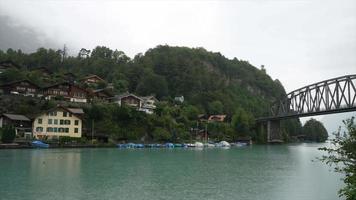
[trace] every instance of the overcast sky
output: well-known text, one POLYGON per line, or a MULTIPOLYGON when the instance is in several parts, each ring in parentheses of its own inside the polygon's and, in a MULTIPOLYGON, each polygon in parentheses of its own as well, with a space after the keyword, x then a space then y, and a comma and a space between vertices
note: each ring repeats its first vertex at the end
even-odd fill
POLYGON ((160 44, 194 47, 203 47, 210 51, 220 52, 229 58, 235 57, 248 61, 257 67, 264 65, 273 79, 279 79, 285 87, 287 92, 318 81, 343 75, 356 73, 356 0, 261 0, 191 1, 185 0, 175 1, 171 0, 163 1, 135 1, 63 0, 39 0, 35 1, 5 0, 0 0, 0 48, 22 48, 30 52, 41 46, 60 48, 64 43, 74 55, 82 47, 91 49, 98 45, 104 45, 114 49, 122 50, 131 57, 138 53, 145 51, 160 44))
MULTIPOLYGON (((114 49, 122 50, 131 57, 140 52, 144 52, 148 49, 160 44, 194 47, 203 47, 211 51, 218 51, 230 58, 236 57, 248 61, 258 67, 263 64, 273 79, 280 79, 288 92, 313 82, 346 74, 356 73, 356 1, 352 0, 346 1, 289 0, 261 1, 257 0, 247 1, 186 1, 118 1, 78 0, 74 1, 64 0, 40 0, 34 1, 0 0, 0 13, 8 18, 12 26, 25 27, 39 34, 41 42, 52 41, 59 47, 66 44, 73 54, 81 48, 93 48, 97 45, 104 45, 114 49)), ((3 33, 0 37, 7 37, 3 33)), ((9 39, 17 41, 16 38, 9 39)))

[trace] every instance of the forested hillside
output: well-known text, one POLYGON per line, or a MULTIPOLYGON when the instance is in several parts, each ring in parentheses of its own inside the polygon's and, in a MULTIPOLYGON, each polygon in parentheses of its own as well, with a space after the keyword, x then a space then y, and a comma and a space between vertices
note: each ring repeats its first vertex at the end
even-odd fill
MULTIPOLYGON (((75 56, 66 56, 64 51, 40 48, 36 52, 28 54, 10 49, 5 52, 0 51, 0 61, 10 60, 20 65, 23 70, 10 70, 0 74, 0 84, 15 80, 28 79, 42 86, 60 81, 64 73, 70 72, 80 77, 90 74, 97 74, 108 82, 112 83, 116 94, 128 91, 142 96, 154 94, 161 101, 169 103, 163 105, 173 106, 169 104, 177 96, 184 96, 185 101, 183 106, 189 107, 190 116, 185 116, 191 123, 196 119, 195 114, 228 114, 231 131, 238 132, 246 132, 242 135, 250 134, 254 127, 254 118, 267 115, 268 106, 274 101, 285 94, 282 84, 277 80, 272 80, 264 68, 258 69, 246 61, 235 59, 229 59, 218 53, 210 52, 202 48, 173 47, 169 46, 158 46, 142 54, 137 54, 134 58, 130 58, 121 51, 113 50, 101 45, 90 51, 83 49, 75 56), (36 72, 30 70, 38 67, 46 67, 56 74, 51 80, 42 80, 36 72)), ((287 128, 294 127, 287 131, 293 135, 300 127, 299 120, 290 123, 287 128)), ((171 115, 174 121, 179 122, 172 113, 171 115)))

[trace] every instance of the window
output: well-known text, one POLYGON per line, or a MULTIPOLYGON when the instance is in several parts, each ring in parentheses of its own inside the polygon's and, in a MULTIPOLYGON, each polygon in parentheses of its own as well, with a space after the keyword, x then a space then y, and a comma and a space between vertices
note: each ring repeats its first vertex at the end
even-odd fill
POLYGON ((58 119, 54 119, 54 124, 57 125, 58 123, 58 119))
POLYGON ((53 132, 58 132, 58 128, 56 126, 54 129, 53 127, 53 132))
POLYGON ((69 120, 65 120, 65 124, 68 125, 72 124, 71 123, 71 121, 69 120))
POLYGON ((64 125, 64 120, 60 120, 60 125, 64 125))
POLYGON ((67 117, 67 112, 63 112, 63 117, 67 117))
POLYGON ((38 124, 42 124, 42 118, 39 118, 38 120, 38 124))
POLYGON ((74 133, 78 133, 78 128, 75 128, 74 131, 74 133))
POLYGON ((69 128, 65 128, 65 132, 68 133, 69 133, 69 128))
POLYGON ((75 125, 79 125, 79 120, 75 120, 75 125))
POLYGON ((69 117, 72 117, 72 113, 69 113, 69 117))
POLYGON ((43 132, 43 127, 36 127, 36 132, 43 132))
POLYGON ((52 124, 52 119, 48 119, 48 124, 52 124))
POLYGON ((63 133, 64 132, 64 128, 58 128, 58 132, 63 133))
POLYGON ((55 111, 53 112, 49 112, 48 115, 51 116, 57 116, 57 112, 55 111))
POLYGON ((47 127, 47 132, 53 132, 53 128, 51 127, 47 127))

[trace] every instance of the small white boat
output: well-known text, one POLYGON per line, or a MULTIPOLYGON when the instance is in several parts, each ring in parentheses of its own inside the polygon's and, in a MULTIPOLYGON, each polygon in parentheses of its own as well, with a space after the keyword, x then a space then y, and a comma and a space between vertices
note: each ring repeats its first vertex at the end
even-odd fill
POLYGON ((200 142, 195 142, 194 144, 196 148, 203 148, 204 146, 204 144, 200 142))
POLYGON ((212 148, 210 147, 215 147, 215 145, 210 143, 206 143, 205 142, 204 147, 212 148))
POLYGON ((224 141, 222 141, 218 143, 217 142, 216 147, 231 147, 231 146, 228 142, 224 141))

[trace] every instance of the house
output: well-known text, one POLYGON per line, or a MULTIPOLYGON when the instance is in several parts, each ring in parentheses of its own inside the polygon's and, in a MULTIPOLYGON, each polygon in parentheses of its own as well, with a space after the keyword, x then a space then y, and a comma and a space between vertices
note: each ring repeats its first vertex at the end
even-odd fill
POLYGON ((80 78, 80 82, 88 84, 97 84, 103 82, 105 82, 105 80, 96 75, 89 75, 85 77, 81 79, 80 78))
POLYGON ((92 94, 91 92, 85 89, 68 82, 62 82, 64 83, 60 83, 43 88, 43 94, 48 100, 54 98, 58 97, 59 98, 65 98, 63 99, 67 101, 74 102, 87 103, 89 100, 92 94))
POLYGON ((31 138, 31 120, 27 117, 23 115, 2 113, 0 116, 0 128, 9 125, 14 127, 16 131, 16 136, 22 138, 31 138))
POLYGON ((115 96, 111 93, 110 89, 105 88, 103 89, 94 90, 92 91, 94 99, 97 99, 103 101, 107 101, 115 96))
POLYGON ((59 106, 55 108, 39 114, 34 119, 32 127, 34 137, 39 139, 44 138, 58 138, 59 136, 63 136, 74 137, 78 138, 82 137, 82 118, 84 113, 81 108, 68 108, 59 106))
POLYGON ((208 122, 224 122, 226 118, 226 115, 210 115, 208 119, 208 122))
POLYGON ((140 98, 144 101, 142 101, 142 105, 139 110, 147 113, 148 114, 153 114, 154 110, 155 108, 156 110, 156 103, 159 101, 153 96, 145 96, 147 97, 142 97, 140 98))
POLYGON ((13 94, 17 95, 30 96, 34 97, 41 96, 41 92, 40 87, 28 80, 19 80, 21 81, 16 81, 4 84, 0 86, 0 90, 1 89, 3 94, 13 94))
POLYGON ((3 61, 1 62, 0 63, 0 74, 7 70, 8 69, 20 69, 21 67, 15 63, 11 61, 3 61))
POLYGON ((125 105, 133 107, 137 109, 140 109, 142 107, 143 99, 133 94, 129 93, 123 93, 125 94, 118 95, 112 98, 111 97, 111 102, 112 101, 120 105, 125 105))

